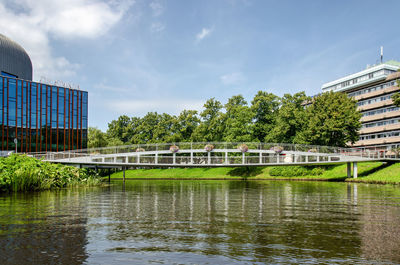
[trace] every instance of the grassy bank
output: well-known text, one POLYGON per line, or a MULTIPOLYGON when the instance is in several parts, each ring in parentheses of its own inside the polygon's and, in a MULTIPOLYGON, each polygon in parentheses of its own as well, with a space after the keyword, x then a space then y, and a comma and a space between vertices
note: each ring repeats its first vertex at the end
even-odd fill
MULTIPOLYGON (((126 178, 131 179, 244 179, 253 180, 262 179, 267 180, 271 179, 308 180, 345 181, 354 181, 347 178, 347 167, 344 163, 343 165, 312 167, 265 167, 243 168, 182 168, 160 169, 138 169, 126 171, 126 178)), ((355 181, 374 183, 400 183, 400 164, 388 165, 381 162, 364 162, 358 164, 358 179, 355 181)), ((116 172, 110 177, 118 179, 123 177, 122 172, 116 172)))
POLYGON ((0 191, 4 192, 13 191, 32 191, 52 189, 61 188, 71 186, 77 186, 81 185, 86 186, 97 185, 100 183, 100 179, 86 169, 79 169, 74 167, 48 163, 23 155, 15 155, 15 154, 5 158, 0 158, 0 191))

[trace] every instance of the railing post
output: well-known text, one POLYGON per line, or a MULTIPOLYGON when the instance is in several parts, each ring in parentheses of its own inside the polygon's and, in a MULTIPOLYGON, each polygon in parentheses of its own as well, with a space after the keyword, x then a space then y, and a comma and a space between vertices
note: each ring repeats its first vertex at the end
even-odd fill
POLYGON ((277 154, 277 163, 280 163, 280 156, 281 155, 277 154))
POLYGON ((140 164, 140 156, 141 155, 137 154, 137 162, 136 160, 137 164, 140 164))
POLYGON ((193 152, 191 152, 190 155, 190 161, 192 165, 194 163, 193 159, 194 160, 193 156, 193 152))
POLYGON ((208 165, 212 164, 211 163, 211 152, 208 152, 208 165))
POLYGON ((262 164, 262 153, 260 149, 259 158, 259 164, 262 164))
POLYGON ((225 163, 228 164, 229 164, 228 157, 228 152, 225 152, 225 163))
POLYGON ((158 153, 156 153, 155 156, 155 164, 158 164, 158 153))
POLYGON ((245 164, 245 154, 243 151, 242 156, 242 164, 245 164))
POLYGON ((173 153, 173 164, 176 164, 176 153, 173 153))

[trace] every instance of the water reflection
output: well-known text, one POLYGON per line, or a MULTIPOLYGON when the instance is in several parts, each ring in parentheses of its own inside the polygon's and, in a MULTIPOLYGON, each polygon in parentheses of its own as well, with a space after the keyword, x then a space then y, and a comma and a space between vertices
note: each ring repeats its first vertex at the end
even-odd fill
POLYGON ((76 264, 83 263, 118 264, 123 262, 144 263, 184 264, 213 263, 219 264, 296 263, 341 263, 400 262, 400 190, 393 186, 361 185, 340 183, 227 181, 128 181, 124 187, 121 182, 108 188, 43 193, 0 197, 1 210, 0 263, 21 264, 29 262, 40 263, 61 263, 76 264))
POLYGON ((0 197, 0 264, 53 264, 57 263, 66 264, 80 264, 88 257, 85 248, 87 241, 86 219, 84 201, 79 198, 81 194, 71 191, 34 193, 26 194, 16 194, 0 197))

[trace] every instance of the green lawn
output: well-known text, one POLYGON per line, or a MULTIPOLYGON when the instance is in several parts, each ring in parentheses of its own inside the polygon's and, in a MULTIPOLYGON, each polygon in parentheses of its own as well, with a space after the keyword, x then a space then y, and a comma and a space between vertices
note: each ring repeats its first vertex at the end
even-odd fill
MULTIPOLYGON (((283 177, 279 176, 272 176, 268 173, 271 167, 237 168, 228 168, 224 167, 220 168, 182 168, 160 169, 144 169, 126 170, 126 178, 147 179, 226 179, 241 179, 245 178, 250 179, 298 179, 341 181, 353 181, 353 179, 347 179, 347 168, 346 163, 342 165, 338 165, 326 167, 323 175, 313 176, 283 177)), ((356 181, 383 183, 383 182, 400 183, 400 163, 389 166, 381 162, 364 162, 362 163, 358 163, 358 174, 359 178, 356 181)), ((123 178, 122 171, 112 174, 112 178, 123 178)))
POLYGON ((396 164, 389 165, 367 175, 363 176, 363 175, 359 176, 359 178, 355 179, 349 179, 346 181, 361 182, 370 183, 391 184, 400 184, 400 163, 394 163, 396 164))

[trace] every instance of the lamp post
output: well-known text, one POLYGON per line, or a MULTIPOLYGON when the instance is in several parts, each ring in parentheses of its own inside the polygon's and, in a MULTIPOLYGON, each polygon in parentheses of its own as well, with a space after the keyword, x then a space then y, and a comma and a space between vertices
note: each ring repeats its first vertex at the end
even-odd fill
POLYGON ((15 149, 15 153, 17 153, 17 145, 18 141, 17 138, 14 138, 15 149))

